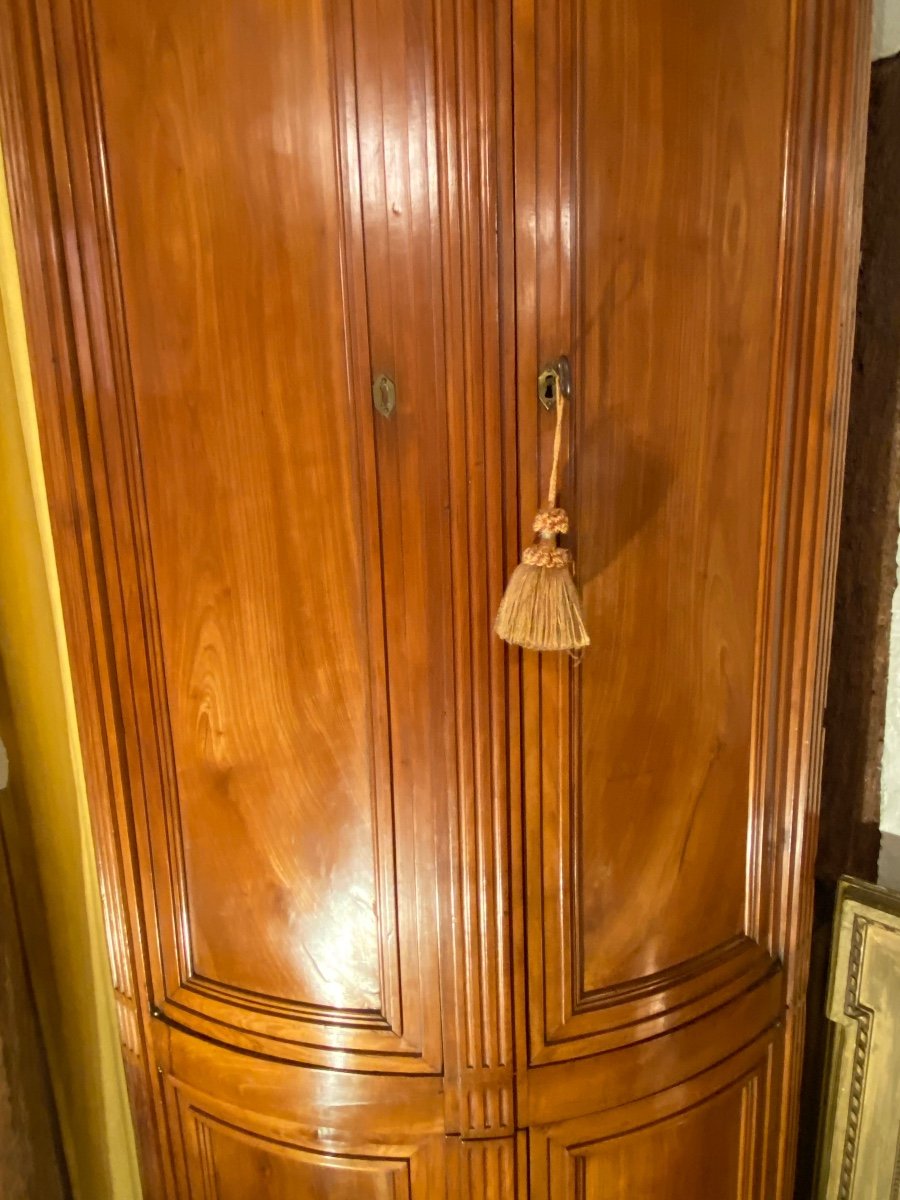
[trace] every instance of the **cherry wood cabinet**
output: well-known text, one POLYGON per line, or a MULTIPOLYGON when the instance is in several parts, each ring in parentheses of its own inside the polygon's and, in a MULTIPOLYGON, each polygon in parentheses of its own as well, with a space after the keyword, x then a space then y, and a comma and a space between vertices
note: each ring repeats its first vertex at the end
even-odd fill
POLYGON ((1 13, 3 137, 120 1026, 148 1198, 373 1200, 790 1196, 835 529, 843 440, 868 52, 868 11, 861 0, 190 0, 6 0, 1 13), (565 353, 574 377, 563 488, 591 644, 583 659, 513 652, 491 634, 492 617, 541 493, 554 429, 535 392, 540 367, 565 353))

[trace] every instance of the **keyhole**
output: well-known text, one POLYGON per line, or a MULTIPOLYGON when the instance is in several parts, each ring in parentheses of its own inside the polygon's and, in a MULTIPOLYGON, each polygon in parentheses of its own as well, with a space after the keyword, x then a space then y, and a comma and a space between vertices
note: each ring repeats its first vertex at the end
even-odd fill
POLYGON ((559 383, 558 377, 554 368, 548 366, 540 374, 538 381, 538 395, 540 403, 548 412, 555 408, 559 383))
POLYGON ((394 382, 386 374, 379 374, 373 381, 372 391, 374 406, 381 415, 387 418, 391 416, 396 406, 396 392, 394 382))

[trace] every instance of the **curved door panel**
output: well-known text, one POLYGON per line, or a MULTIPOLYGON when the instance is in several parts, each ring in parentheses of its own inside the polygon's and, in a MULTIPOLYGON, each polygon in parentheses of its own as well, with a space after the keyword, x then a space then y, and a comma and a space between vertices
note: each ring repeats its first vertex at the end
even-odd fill
POLYGON ((514 1062, 508 878, 506 653, 489 623, 503 586, 503 524, 516 466, 504 450, 514 425, 514 365, 500 325, 513 317, 512 223, 509 24, 488 0, 353 2, 158 0, 18 0, 0 13, 4 58, 16 64, 1 113, 14 143, 20 241, 28 278, 43 431, 124 1051, 150 1195, 253 1194, 261 1177, 278 1193, 427 1196, 449 1190, 513 1179, 514 1062))
POLYGON ((584 1053, 661 1029, 723 1001, 736 981, 766 968, 766 954, 748 924, 748 888, 759 885, 752 841, 759 803, 753 741, 762 663, 757 639, 767 566, 760 553, 771 475, 770 386, 778 334, 773 318, 779 285, 789 24, 782 4, 693 5, 691 18, 669 3, 594 5, 573 0, 552 17, 536 6, 539 69, 573 76, 572 103, 554 107, 537 87, 534 202, 555 232, 534 246, 536 279, 549 290, 550 273, 563 268, 566 288, 543 300, 526 354, 533 364, 555 343, 572 348, 575 407, 563 503, 571 510, 578 572, 592 644, 578 667, 562 660, 526 664, 526 704, 542 718, 527 781, 529 846, 543 848, 529 860, 529 926, 537 940, 530 964, 533 1062, 584 1053), (566 190, 558 197, 539 168, 550 141, 560 138, 567 153, 566 190))
POLYGON ((396 1157, 346 1154, 338 1155, 306 1150, 298 1145, 249 1136, 218 1123, 200 1110, 194 1114, 194 1177, 190 1195, 216 1200, 237 1200, 250 1195, 264 1196, 271 1200, 290 1200, 299 1195, 315 1200, 411 1200, 410 1160, 396 1157))
MULTIPOLYGON (((572 359, 573 399, 561 502, 571 515, 571 540, 592 643, 580 662, 527 655, 523 661, 525 802, 524 822, 529 1064, 551 1064, 652 1037, 703 1016, 759 982, 790 950, 791 867, 779 858, 779 840, 805 802, 806 769, 790 759, 797 717, 813 697, 818 608, 787 612, 821 569, 805 504, 821 517, 830 464, 830 431, 821 424, 833 390, 825 375, 811 386, 809 359, 820 303, 836 303, 853 272, 830 274, 822 298, 807 307, 795 270, 816 227, 809 148, 825 138, 826 120, 811 126, 810 55, 860 55, 863 37, 852 13, 836 17, 826 5, 750 0, 734 4, 563 0, 556 5, 521 5, 517 57, 517 241, 520 270, 534 285, 519 295, 521 526, 527 528, 548 468, 554 421, 533 400, 539 365, 562 352, 572 359)), ((858 131, 859 91, 848 88, 829 98, 841 147, 858 131)), ((837 338, 821 351, 823 371, 834 370, 837 338)))
POLYGON ((369 1130, 353 1134, 329 1128, 324 1113, 322 1125, 288 1122, 246 1114, 176 1084, 166 1088, 169 1108, 181 1148, 179 1193, 187 1200, 240 1200, 252 1196, 282 1200, 427 1200, 444 1192, 443 1136, 414 1135, 418 1116, 409 1115, 406 1131, 395 1141, 376 1140, 377 1117, 369 1130))
POLYGON ((773 1180, 766 1173, 764 1133, 772 1100, 771 1075, 780 1044, 770 1042, 754 1047, 687 1084, 607 1115, 560 1123, 557 1127, 535 1129, 530 1139, 532 1200, 652 1200, 664 1196, 668 1200, 729 1200, 771 1196, 773 1180))
POLYGON ((110 227, 120 270, 135 454, 133 499, 142 533, 142 604, 149 629, 148 698, 162 770, 156 773, 146 746, 150 851, 165 980, 161 1003, 208 1009, 254 1029, 295 1016, 376 1028, 396 1021, 396 871, 391 852, 393 816, 384 765, 387 747, 372 713, 386 704, 373 664, 384 649, 367 619, 367 591, 381 582, 368 565, 355 405, 349 389, 353 329, 343 293, 340 151, 333 130, 336 99, 330 19, 325 5, 303 6, 288 29, 279 10, 234 6, 225 18, 199 5, 101 5, 93 5, 110 190, 110 227))
MULTIPOLYGON (((433 732, 388 693, 390 654, 383 610, 414 607, 442 568, 422 557, 421 576, 400 576, 386 556, 379 511, 414 487, 427 517, 435 518, 441 495, 420 489, 423 450, 412 444, 399 476, 377 495, 376 415, 371 400, 369 359, 399 375, 400 350, 368 314, 360 173, 370 142, 407 144, 402 115, 386 128, 378 107, 351 130, 346 109, 355 104, 354 26, 349 6, 145 3, 124 6, 97 0, 82 28, 92 47, 99 151, 106 165, 103 218, 117 304, 118 391, 101 399, 104 437, 122 436, 124 488, 113 500, 124 588, 133 589, 128 666, 140 730, 141 816, 146 822, 148 915, 158 935, 157 1007, 225 1038, 273 1039, 270 1052, 316 1058, 328 1052, 377 1053, 387 1070, 441 1062, 438 1017, 422 1000, 437 984, 432 815, 422 803, 412 813, 415 788, 430 793, 427 766, 413 784, 392 770, 392 753, 427 760, 433 732)), ((428 203, 422 182, 409 176, 404 200, 416 215, 428 203)), ((401 403, 408 406, 421 381, 401 375, 401 403)), ((399 6, 382 41, 405 37, 399 6)), ((407 524, 411 562, 425 551, 407 524)))

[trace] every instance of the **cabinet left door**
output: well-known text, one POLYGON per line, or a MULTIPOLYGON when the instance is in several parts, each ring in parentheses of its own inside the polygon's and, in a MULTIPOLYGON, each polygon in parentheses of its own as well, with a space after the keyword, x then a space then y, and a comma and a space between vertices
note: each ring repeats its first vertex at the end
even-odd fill
POLYGON ((381 1198, 443 1195, 445 1184, 445 1052, 440 903, 454 904, 447 817, 454 749, 451 456, 446 408, 444 307, 450 249, 443 237, 437 88, 456 84, 439 62, 454 34, 450 5, 288 0, 14 0, 2 16, 4 60, 17 68, 4 93, 6 138, 47 468, 123 1039, 151 1196, 381 1198), (373 405, 373 380, 383 374, 393 387, 397 407, 386 416, 373 405))

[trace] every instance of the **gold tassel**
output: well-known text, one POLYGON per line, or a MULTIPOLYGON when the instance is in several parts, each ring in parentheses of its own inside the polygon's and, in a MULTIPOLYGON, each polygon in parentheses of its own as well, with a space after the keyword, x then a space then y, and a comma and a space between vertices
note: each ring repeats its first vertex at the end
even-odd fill
POLYGON ((535 517, 533 525, 537 538, 523 553, 522 560, 512 574, 501 602, 494 625, 495 632, 508 643, 537 651, 578 651, 590 644, 572 571, 573 565, 570 551, 557 545, 558 535, 568 532, 568 515, 556 504, 564 398, 556 376, 554 386, 557 417, 547 504, 535 517))

